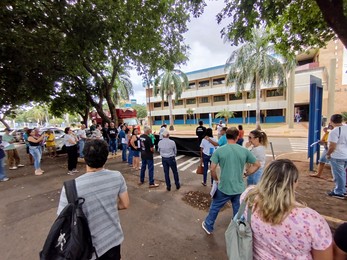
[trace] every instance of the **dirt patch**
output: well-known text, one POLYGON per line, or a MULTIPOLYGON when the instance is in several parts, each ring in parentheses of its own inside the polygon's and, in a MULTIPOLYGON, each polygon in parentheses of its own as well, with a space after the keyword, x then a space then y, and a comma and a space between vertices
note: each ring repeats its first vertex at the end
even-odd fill
MULTIPOLYGON (((189 205, 200 210, 208 211, 209 208, 211 203, 211 196, 209 193, 205 193, 200 191, 190 191, 186 193, 185 193, 182 199, 185 202, 189 205)), ((230 203, 228 202, 222 209, 221 211, 225 210, 226 208, 230 208, 230 203)))

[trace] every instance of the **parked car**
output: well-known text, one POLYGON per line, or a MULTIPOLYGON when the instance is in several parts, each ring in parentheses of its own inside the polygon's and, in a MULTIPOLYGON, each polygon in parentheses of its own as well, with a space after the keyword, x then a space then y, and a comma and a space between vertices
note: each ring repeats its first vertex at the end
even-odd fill
MULTIPOLYGON (((64 136, 65 134, 63 130, 58 128, 53 128, 55 127, 49 128, 50 127, 46 128, 41 128, 40 130, 40 134, 44 134, 48 131, 46 130, 51 130, 54 134, 55 135, 56 151, 60 153, 66 153, 66 148, 64 144, 64 136)), ((46 144, 45 146, 45 151, 46 149, 46 144)))

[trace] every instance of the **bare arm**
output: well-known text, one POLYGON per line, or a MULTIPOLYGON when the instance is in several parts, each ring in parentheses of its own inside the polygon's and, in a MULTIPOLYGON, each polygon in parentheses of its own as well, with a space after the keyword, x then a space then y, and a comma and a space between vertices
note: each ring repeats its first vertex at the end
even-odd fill
POLYGON ((333 250, 334 260, 346 260, 347 258, 347 253, 340 249, 335 243, 334 241, 333 246, 333 250))
POLYGON ((35 137, 30 136, 28 137, 28 141, 29 141, 33 143, 38 143, 42 141, 44 137, 43 135, 41 136, 37 139, 33 138, 35 137))
POLYGON ((254 162, 256 163, 251 164, 249 168, 247 168, 245 175, 248 176, 254 173, 259 169, 261 165, 259 161, 254 162))
POLYGON ((219 146, 218 142, 213 141, 210 137, 206 136, 204 138, 208 141, 215 146, 219 146))
POLYGON ((216 172, 217 164, 213 163, 211 163, 210 172, 211 170, 211 177, 212 177, 214 181, 218 181, 218 177, 216 172))
POLYGON ((335 151, 336 147, 337 144, 333 142, 331 142, 330 141, 328 150, 327 155, 328 157, 332 155, 331 154, 335 151))
POLYGON ((125 192, 124 192, 120 194, 119 193, 118 200, 118 210, 128 209, 126 208, 128 208, 130 203, 128 193, 126 190, 125 192))
MULTIPOLYGON (((327 249, 323 250, 318 250, 312 249, 311 253, 314 260, 328 260, 339 259, 337 258, 333 258, 333 248, 332 243, 327 249)), ((344 259, 346 258, 341 258, 344 259)))

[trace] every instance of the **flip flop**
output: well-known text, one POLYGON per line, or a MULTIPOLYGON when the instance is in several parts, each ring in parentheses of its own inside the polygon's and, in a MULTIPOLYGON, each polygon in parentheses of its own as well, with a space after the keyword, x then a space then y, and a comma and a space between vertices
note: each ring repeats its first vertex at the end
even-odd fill
POLYGON ((325 179, 321 176, 316 175, 318 174, 309 174, 310 177, 320 178, 321 179, 325 179))

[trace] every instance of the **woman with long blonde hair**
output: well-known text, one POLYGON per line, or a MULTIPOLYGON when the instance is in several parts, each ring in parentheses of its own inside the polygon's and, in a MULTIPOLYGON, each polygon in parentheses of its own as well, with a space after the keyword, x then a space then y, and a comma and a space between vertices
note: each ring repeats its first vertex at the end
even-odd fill
MULTIPOLYGON (((332 241, 332 237, 330 229, 324 218, 317 212, 297 202, 295 196, 295 190, 298 184, 299 171, 292 161, 285 159, 280 160, 272 161, 265 169, 259 183, 255 186, 249 187, 241 196, 241 201, 245 199, 246 205, 252 209, 251 226, 253 233, 253 251, 254 259, 303 259, 326 260, 333 259, 332 241)), ((247 215, 246 209, 243 215, 247 215)))

